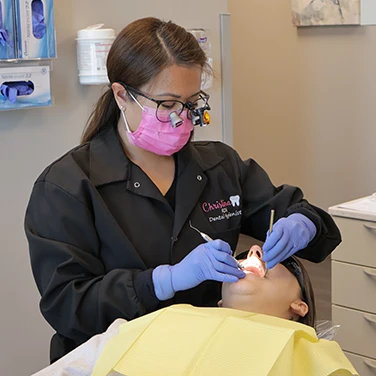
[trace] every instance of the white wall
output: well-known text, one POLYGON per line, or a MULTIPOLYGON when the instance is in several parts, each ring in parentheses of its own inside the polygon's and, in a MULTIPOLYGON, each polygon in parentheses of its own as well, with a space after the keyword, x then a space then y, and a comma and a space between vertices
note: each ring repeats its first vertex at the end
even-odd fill
MULTIPOLYGON (((49 341, 52 331, 39 313, 39 296, 31 274, 27 244, 23 229, 23 218, 32 185, 39 173, 50 163, 78 143, 85 121, 101 91, 101 87, 79 86, 76 70, 76 50, 75 39, 77 30, 92 24, 103 23, 119 32, 125 25, 135 19, 147 16, 154 16, 172 20, 185 27, 203 27, 213 30, 214 68, 220 73, 219 56, 219 13, 227 13, 227 0, 194 1, 170 0, 125 2, 120 0, 90 0, 70 1, 55 1, 55 11, 58 47, 58 59, 53 62, 51 86, 55 102, 53 106, 48 108, 0 112, 0 169, 1 173, 0 190, 0 237, 1 241, 0 284, 0 374, 13 376, 30 375, 48 364, 49 341)), ((222 139, 220 84, 218 79, 212 89, 213 125, 195 135, 199 138, 222 139)))

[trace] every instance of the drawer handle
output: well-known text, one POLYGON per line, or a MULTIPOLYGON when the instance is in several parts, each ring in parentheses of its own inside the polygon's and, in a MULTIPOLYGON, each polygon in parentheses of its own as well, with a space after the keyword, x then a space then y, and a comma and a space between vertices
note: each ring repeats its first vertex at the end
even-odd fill
POLYGON ((364 319, 371 323, 371 324, 375 324, 376 326, 376 318, 374 318, 368 315, 363 315, 364 319))
POLYGON ((363 224, 363 226, 367 229, 372 230, 376 230, 376 226, 369 225, 367 224, 363 224))
POLYGON ((376 278, 376 272, 374 272, 367 270, 363 269, 363 272, 368 276, 374 278, 376 278))
POLYGON ((364 359, 363 360, 363 361, 366 365, 367 366, 371 368, 372 369, 376 370, 376 362, 364 359))

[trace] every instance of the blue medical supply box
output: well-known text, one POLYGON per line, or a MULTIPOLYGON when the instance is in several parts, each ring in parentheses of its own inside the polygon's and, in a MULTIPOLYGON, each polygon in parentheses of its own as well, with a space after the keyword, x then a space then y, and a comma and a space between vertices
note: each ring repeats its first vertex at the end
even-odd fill
POLYGON ((5 60, 14 59, 16 56, 15 52, 16 44, 16 33, 14 19, 14 0, 0 0, 0 60, 5 60))
POLYGON ((51 105, 52 100, 50 86, 50 68, 47 64, 42 66, 21 66, 0 68, 0 110, 8 110, 25 108, 47 106, 51 105), (27 94, 17 94, 16 100, 12 103, 3 92, 9 84, 18 84, 23 85, 28 84, 33 89, 27 94))
POLYGON ((16 17, 17 39, 17 57, 20 59, 47 59, 56 57, 56 43, 54 19, 54 9, 53 0, 15 0, 16 17))

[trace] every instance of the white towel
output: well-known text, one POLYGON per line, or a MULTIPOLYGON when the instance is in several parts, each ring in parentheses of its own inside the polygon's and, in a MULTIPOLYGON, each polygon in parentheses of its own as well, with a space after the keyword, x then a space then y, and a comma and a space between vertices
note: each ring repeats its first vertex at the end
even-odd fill
POLYGON ((51 365, 30 376, 90 376, 93 370, 95 364, 106 343, 119 332, 119 327, 127 321, 123 319, 116 319, 104 333, 96 335, 51 365))

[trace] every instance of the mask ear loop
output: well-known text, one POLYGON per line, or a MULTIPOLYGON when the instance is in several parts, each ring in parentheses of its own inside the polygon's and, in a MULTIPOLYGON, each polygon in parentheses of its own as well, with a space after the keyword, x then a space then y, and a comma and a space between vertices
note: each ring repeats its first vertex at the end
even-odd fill
MULTIPOLYGON (((121 114, 125 124, 127 132, 133 133, 131 131, 125 115, 124 106, 120 106, 119 109, 120 107, 121 114)), ((136 103, 141 109, 142 111, 146 111, 145 110, 143 107, 137 100, 133 95, 132 93, 128 92, 129 94, 136 103)))
POLYGON ((131 131, 125 115, 124 106, 120 106, 119 108, 124 122, 126 127, 127 132, 133 133, 131 131))
MULTIPOLYGON (((125 115, 124 106, 120 106, 119 109, 120 107, 121 114, 125 124, 127 132, 133 133, 131 131, 125 115)), ((144 107, 139 103, 132 93, 128 91, 128 93, 131 97, 141 109, 142 111, 146 111, 144 107)))
POLYGON ((146 111, 144 107, 140 104, 131 92, 128 92, 129 94, 139 107, 140 107, 142 111, 146 111))

